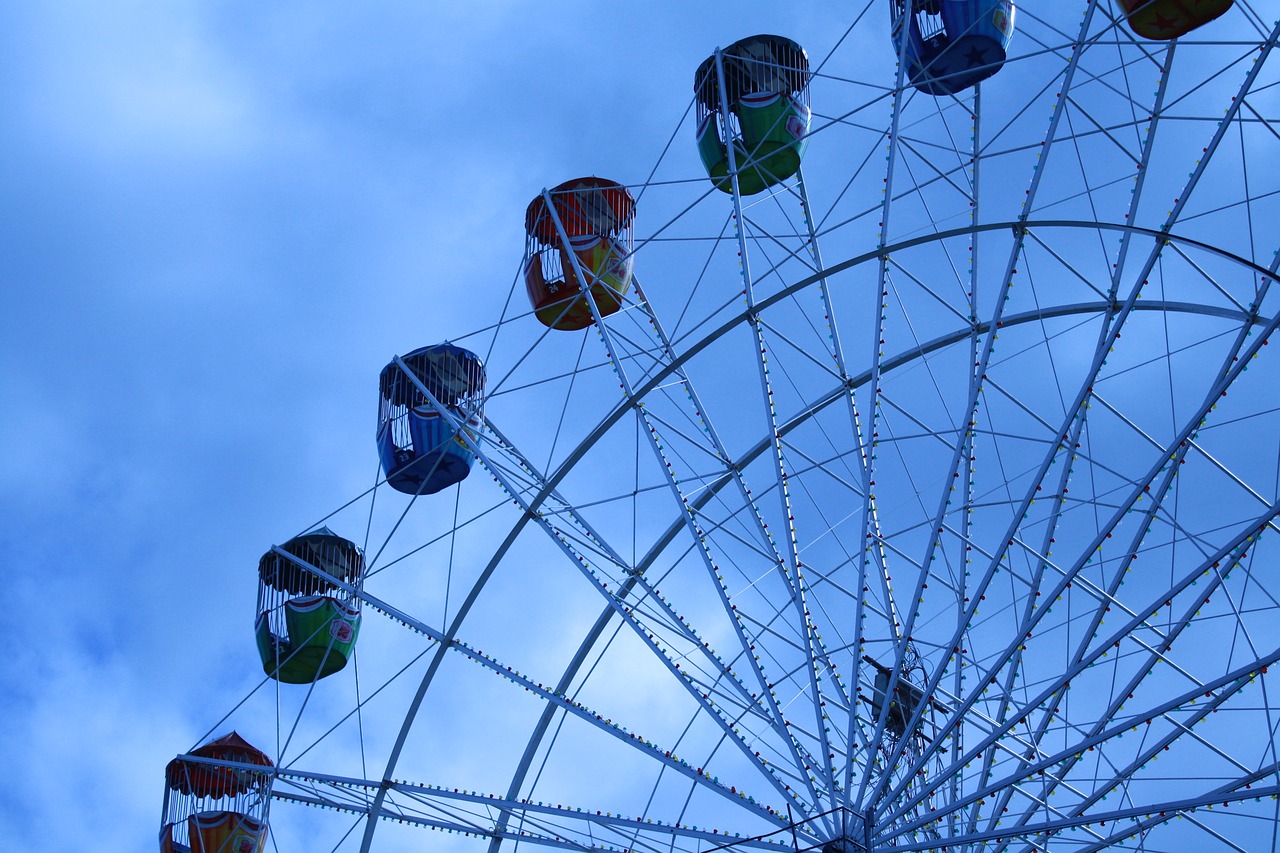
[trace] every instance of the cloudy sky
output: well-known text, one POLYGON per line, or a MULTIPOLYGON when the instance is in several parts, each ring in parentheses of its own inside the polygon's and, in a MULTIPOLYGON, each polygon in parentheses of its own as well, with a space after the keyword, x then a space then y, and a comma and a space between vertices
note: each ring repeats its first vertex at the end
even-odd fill
POLYGON ((374 377, 390 355, 493 322, 519 262, 523 207, 540 188, 588 172, 640 181, 687 109, 692 69, 712 48, 753 32, 780 31, 822 46, 844 27, 837 4, 737 3, 731 14, 676 0, 605 7, 589 2, 371 3, 60 2, 0 5, 0 141, 0 383, 6 400, 0 420, 0 498, 5 574, 17 587, 6 609, 10 650, 0 671, 1 747, 13 765, 0 789, 0 832, 15 848, 149 850, 158 826, 163 764, 189 747, 256 681, 251 629, 256 557, 358 492, 371 474, 374 377))
MULTIPOLYGON (((16 1, 0 7, 0 519, 5 574, 17 587, 6 608, 8 652, 0 669, 1 750, 11 764, 0 787, 0 837, 17 850, 154 849, 166 761, 232 726, 266 750, 318 771, 378 778, 429 645, 386 620, 365 619, 359 683, 350 668, 310 696, 264 684, 252 637, 258 556, 322 520, 376 553, 387 531, 398 530, 370 590, 439 628, 516 515, 490 478, 417 505, 365 494, 376 478, 376 376, 392 355, 453 337, 486 354, 507 395, 489 410, 542 465, 565 456, 556 431, 580 435, 617 399, 614 380, 589 371, 567 392, 563 374, 591 359, 591 336, 537 339, 534 323, 514 323, 499 343, 486 328, 524 309, 519 277, 524 207, 540 189, 589 173, 637 185, 657 176, 640 204, 644 235, 709 191, 693 145, 690 109, 692 72, 713 48, 758 32, 794 37, 819 62, 840 44, 823 110, 846 117, 851 146, 812 146, 807 158, 834 213, 854 224, 842 258, 873 246, 882 181, 878 163, 893 61, 883 0, 852 31, 849 3, 659 1, 606 6, 588 0, 331 3, 16 1), (312 753, 298 753, 373 688, 391 682, 384 695, 312 753), (550 419, 538 404, 536 379, 574 405, 550 419), (455 511, 479 519, 455 540, 445 536, 455 511), (304 726, 293 740, 292 717, 305 702, 304 726)), ((602 607, 544 536, 523 538, 468 623, 467 638, 505 662, 552 680, 602 607)), ((501 680, 462 666, 445 671, 414 732, 411 777, 501 792, 541 705, 501 680)), ((1249 262, 1272 262, 1275 140, 1253 127, 1199 192, 1187 220, 1249 262), (1253 205, 1236 205, 1240 185, 1257 189, 1253 205)), ((1188 133, 1166 133, 1149 166, 1155 188, 1134 214, 1157 226, 1223 107, 1248 63, 1234 55, 1204 88, 1195 72, 1177 81, 1188 133)), ((1024 197, 1054 93, 1031 75, 1005 74, 984 91, 1008 109, 1008 157, 986 173, 989 218, 1011 218, 1024 197)), ((1125 158, 1089 156, 1102 143, 1083 132, 1042 195, 1050 216, 1124 219, 1135 171, 1125 158)), ((697 320, 738 304, 732 257, 723 265, 730 287, 685 297, 673 283, 706 260, 672 239, 666 261, 636 271, 675 335, 701 334, 697 320)), ((623 640, 593 678, 594 702, 627 692, 627 712, 676 740, 688 719, 657 700, 664 671, 623 640)), ((588 506, 634 476, 632 549, 646 546, 645 490, 658 482, 629 472, 642 439, 618 429, 573 487, 588 506)), ((587 737, 539 770, 550 790, 582 793, 586 802, 631 804, 624 767, 577 775, 598 745, 587 737)), ((920 164, 924 190, 896 211, 895 235, 966 223, 970 210, 920 164)), ((1182 414, 1199 385, 1176 386, 1169 331, 1186 334, 1185 374, 1221 334, 1172 322, 1152 359, 1139 348, 1130 381, 1146 366, 1165 368, 1182 414)), ((1019 32, 1032 69, 1062 66, 1043 46, 1072 32, 1080 15, 1055 4, 1019 32)), ((1248 299, 1258 277, 1236 262, 1216 296, 1170 291, 1169 299, 1202 299, 1224 318, 1248 299)), ((308 849, 303 821, 272 813, 281 849, 308 849)), ((1228 24, 1255 41, 1266 28, 1250 3, 1239 3, 1228 24)), ((711 381, 701 388, 711 406, 732 412, 739 387, 711 381)), ((1274 61, 1249 106, 1276 115, 1274 61)), ((1260 492, 1280 492, 1280 474, 1237 461, 1260 492)), ((707 235, 726 225, 723 205, 681 232, 707 235)), ((1272 413, 1247 408, 1238 418, 1273 434, 1272 413)), ((954 113, 919 134, 969 132, 954 113)), ((388 827, 380 850, 421 849, 388 827)), ((759 431, 725 420, 729 441, 755 441, 759 431)), ((1136 386, 1126 399, 1138 419, 1151 389, 1136 386)), ((328 850, 354 821, 324 823, 328 850)), ((945 312, 910 317, 925 338, 945 312)), ((1132 62, 1134 86, 1145 86, 1151 63, 1132 62)), ((1131 111, 1100 95, 1097 115, 1131 111)), ((1122 143, 1137 151, 1141 134, 1126 124, 1122 143)), ((1075 299, 1046 274, 1052 299, 1075 299)), ((1222 459, 1249 441, 1222 440, 1222 459)))

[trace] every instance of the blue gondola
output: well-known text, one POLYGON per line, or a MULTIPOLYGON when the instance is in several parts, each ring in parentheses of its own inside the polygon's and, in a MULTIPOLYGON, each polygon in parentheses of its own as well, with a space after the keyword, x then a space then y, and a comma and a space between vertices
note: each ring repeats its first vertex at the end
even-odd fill
POLYGON ((486 372, 479 357, 466 349, 445 343, 416 350, 401 358, 412 377, 394 361, 384 368, 380 377, 380 404, 377 441, 381 463, 389 485, 396 490, 410 494, 432 494, 457 483, 468 476, 475 456, 454 426, 454 420, 462 422, 464 430, 478 430, 483 418, 482 399, 486 372), (435 402, 422 392, 428 390, 435 402))
POLYGON ((1014 29, 1015 6, 1010 0, 890 0, 895 48, 901 53, 903 33, 909 33, 904 53, 910 82, 916 89, 935 96, 956 94, 995 74, 1002 67, 1014 29))

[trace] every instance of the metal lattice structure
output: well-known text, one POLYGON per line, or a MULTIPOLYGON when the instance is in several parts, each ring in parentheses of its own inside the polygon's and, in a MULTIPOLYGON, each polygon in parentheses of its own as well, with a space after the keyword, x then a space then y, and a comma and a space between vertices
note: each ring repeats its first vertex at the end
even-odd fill
POLYGON ((1109 2, 1019 3, 1015 33, 1000 73, 953 96, 918 91, 902 64, 867 73, 863 33, 891 44, 884 2, 869 3, 830 56, 810 55, 812 121, 798 172, 754 195, 719 191, 698 169, 689 119, 646 181, 637 182, 632 286, 586 331, 547 329, 527 311, 509 309, 492 328, 454 340, 478 352, 488 371, 483 419, 468 426, 438 405, 477 462, 469 480, 435 496, 365 497, 339 510, 369 528, 360 668, 280 703, 271 837, 294 830, 333 839, 308 849, 396 849, 402 832, 426 827, 455 834, 456 849, 538 847, 609 851, 956 851, 1269 849, 1277 845, 1280 710, 1270 669, 1280 658, 1280 573, 1275 570, 1280 488, 1280 354, 1266 346, 1280 319, 1274 283, 1280 239, 1280 29, 1258 0, 1238 0, 1224 16, 1174 42, 1142 41, 1109 2), (356 701, 318 695, 350 675, 356 701))

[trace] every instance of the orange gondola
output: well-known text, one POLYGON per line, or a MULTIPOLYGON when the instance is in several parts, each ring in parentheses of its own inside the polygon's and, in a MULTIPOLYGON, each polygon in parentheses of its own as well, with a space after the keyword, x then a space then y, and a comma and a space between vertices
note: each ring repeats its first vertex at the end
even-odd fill
POLYGON ((1226 13, 1233 6, 1234 0, 1118 0, 1120 8, 1125 12, 1127 23, 1134 33, 1144 38, 1155 40, 1169 40, 1180 37, 1226 13))
POLYGON ((159 836, 160 853, 262 853, 268 832, 265 818, 266 805, 270 795, 272 762, 266 755, 243 739, 234 731, 172 760, 167 766, 163 824, 159 836))
POLYGON ((600 317, 617 313, 630 286, 633 272, 632 250, 635 201, 627 189, 616 182, 591 176, 568 181, 537 197, 528 206, 525 219, 526 241, 524 276, 528 295, 536 316, 544 325, 559 330, 580 330, 596 322, 591 303, 583 296, 588 290, 600 317))

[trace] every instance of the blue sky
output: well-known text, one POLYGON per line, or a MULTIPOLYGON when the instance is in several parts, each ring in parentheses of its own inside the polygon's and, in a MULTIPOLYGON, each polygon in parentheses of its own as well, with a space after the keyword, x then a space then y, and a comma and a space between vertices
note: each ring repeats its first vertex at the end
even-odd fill
POLYGON ((683 113, 694 65, 716 44, 768 29, 818 36, 833 6, 794 11, 773 3, 736 4, 732 17, 694 4, 667 2, 619 7, 501 1, 481 4, 7 3, 0 9, 2 98, 0 371, 5 397, 0 483, 6 572, 16 586, 8 621, 13 644, 0 673, 6 721, 2 749, 25 769, 0 787, 2 834, 19 848, 149 850, 158 825, 163 765, 195 740, 255 679, 251 628, 256 557, 360 489, 376 459, 372 442, 375 377, 390 355, 491 322, 519 262, 523 208, 537 190, 581 173, 639 179, 683 113))
MULTIPOLYGON (((853 224, 833 259, 872 249, 882 173, 850 166, 873 158, 889 109, 873 87, 891 84, 893 61, 882 0, 850 35, 849 4, 658 2, 605 7, 591 2, 370 3, 18 2, 0 7, 0 388, 0 549, 16 592, 7 609, 9 652, 0 671, 1 749, 14 767, 0 786, 0 836, 24 850, 153 849, 167 760, 230 726, 266 749, 281 741, 272 689, 262 690, 252 628, 257 557, 366 491, 375 476, 376 375, 392 355, 491 326, 502 315, 519 273, 524 207, 540 189, 589 173, 639 185, 672 143, 640 208, 642 236, 705 192, 688 116, 693 71, 714 47, 760 31, 792 36, 817 60, 842 43, 814 108, 846 117, 847 145, 811 145, 814 193, 853 224)), ((515 667, 551 681, 602 606, 546 539, 526 534, 469 622, 466 639, 515 667)), ((450 668, 414 734, 413 778, 501 791, 541 705, 501 679, 450 668)), ((1175 320, 1158 327, 1132 323, 1124 336, 1156 345, 1120 351, 1112 401, 1129 420, 1093 414, 1104 479, 1144 452, 1136 423, 1155 436, 1176 430, 1204 379, 1180 381, 1221 355, 1231 329, 1175 320)), ((1275 242, 1274 141, 1242 136, 1189 208, 1187 230, 1260 265, 1270 263, 1275 242), (1257 194, 1248 219, 1229 202, 1242 185, 1257 194)), ((436 559, 453 507, 447 496, 412 507, 390 555, 433 541, 428 557, 388 571, 369 590, 439 626, 512 518, 496 511, 459 542, 456 574, 436 559)), ((505 380, 510 394, 488 410, 542 464, 565 455, 537 395, 519 387, 581 357, 596 341, 558 336, 536 343, 530 319, 497 342, 483 332, 466 340, 488 356, 495 379, 531 348, 543 365, 505 380)), ((1010 155, 985 173, 987 217, 998 221, 1022 201, 1054 97, 1033 75, 1004 74, 984 89, 993 102, 1028 108, 1009 121, 1010 155)), ((1123 220, 1133 176, 1124 156, 1108 161, 1096 136, 1080 133, 1078 168, 1062 153, 1041 195, 1043 217, 1123 220)), ((674 742, 688 719, 663 670, 624 636, 585 694, 674 742)), ((724 317, 739 307, 732 259, 715 259, 725 290, 698 290, 685 316, 681 286, 706 258, 675 242, 638 255, 637 273, 673 334, 695 340, 703 331, 690 316, 724 317)), ((583 504, 615 494, 629 475, 654 490, 633 499, 638 521, 602 506, 594 519, 639 553, 670 517, 657 512, 657 474, 629 473, 642 438, 618 429, 570 484, 583 504)), ((1190 121, 1162 137, 1137 222, 1157 227, 1204 142, 1205 126, 1243 72, 1235 65, 1211 86, 1176 89, 1190 121)), ((1249 395, 1224 402, 1217 458, 1270 498, 1278 489, 1274 415, 1261 405, 1276 388, 1264 361, 1249 395)), ((1039 418, 1057 416, 1041 376, 1059 377, 1069 396, 1090 359, 1095 327, 1067 318, 1033 326, 1045 335, 1003 386, 1039 418)), ((752 343, 740 327, 689 368, 734 453, 759 439, 760 424, 735 417, 743 380, 754 382, 752 343)), ((546 789, 630 807, 628 752, 613 753, 590 731, 542 768, 546 789)), ((1011 310, 1087 299, 1108 266, 1083 283, 1053 266, 1105 240, 1067 235, 1022 270, 1030 280, 1011 310)), ((1158 282, 1164 299, 1206 303, 1225 317, 1256 283, 1246 270, 1188 250, 1222 285, 1219 294, 1172 273, 1158 282)), ((401 665, 420 673, 423 642, 368 619, 361 645, 366 684, 379 684, 401 665)), ((884 461, 881 496, 903 507, 901 548, 911 550, 922 490, 913 462, 939 450, 903 434, 901 471, 884 461)), ((964 224, 969 206, 929 184, 894 210, 895 237, 964 224)), ((957 365, 939 356, 927 375, 890 390, 919 423, 948 420, 960 409, 942 392, 957 365)), ((565 396, 569 436, 580 435, 617 400, 614 380, 598 370, 565 396)), ((380 777, 380 752, 363 771, 348 730, 302 763, 315 770, 380 777)), ((350 672, 323 683, 304 717, 320 728, 353 706, 350 672)), ((397 680, 364 721, 379 749, 394 732, 413 686, 397 680)), ((801 357, 780 346, 774 362, 782 407, 816 394, 801 357)), ((1078 14, 1056 6, 1018 35, 1026 52, 1078 24, 1078 14)), ((936 307, 889 324, 898 341, 944 333, 952 317, 936 307)), ((1237 492, 1209 465, 1192 467, 1206 516, 1237 492)), ((458 500, 464 511, 506 505, 491 478, 474 475, 458 500)), ((725 206, 697 209, 666 236, 709 235, 725 221, 725 206)), ((905 293, 916 270, 960 263, 924 248, 897 256, 905 293)), ((388 829, 381 849, 470 848, 447 836, 405 838, 388 829)), ((831 509, 815 479, 792 497, 807 520, 831 509)), ((874 348, 868 311, 844 314, 862 360, 874 348)), ((280 812, 280 849, 301 849, 308 823, 280 812)), ((1022 486, 1017 450, 978 476, 1022 486)), ((726 642, 691 590, 669 581, 711 638, 726 642)), ((337 531, 361 541, 364 503, 331 521, 337 531)), ((380 496, 374 535, 392 526, 405 502, 380 496)), ((1280 88, 1260 84, 1250 106, 1274 118, 1280 88)), ((809 561, 839 560, 829 537, 813 536, 809 561)), ((802 341, 799 321, 782 305, 775 329, 802 341)), ((1196 531, 1206 542, 1241 519, 1231 503, 1220 526, 1196 531)), ((1098 95, 1089 107, 1108 118, 1129 108, 1098 95)), ((919 137, 955 126, 921 118, 919 137)), ((1189 549, 1180 532, 1150 548, 1189 549)), ((1230 33, 1255 26, 1238 8, 1230 33)), ((855 269, 846 293, 871 280, 855 269)), ((984 244, 1003 252, 1007 229, 984 244)), ((1129 126, 1114 135, 1136 151, 1129 126)), ((303 700, 284 691, 287 712, 303 700)))

